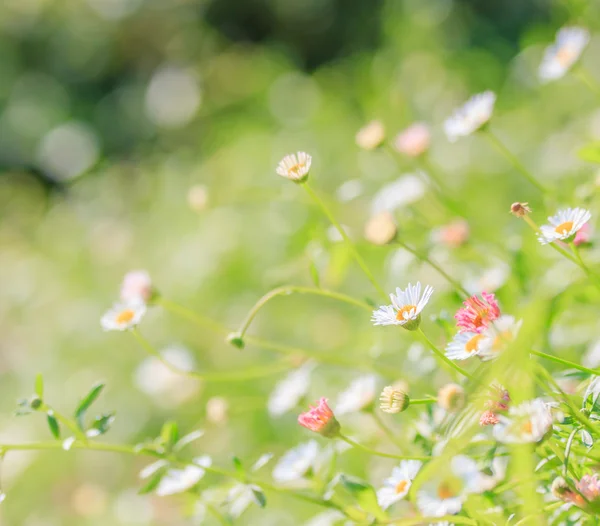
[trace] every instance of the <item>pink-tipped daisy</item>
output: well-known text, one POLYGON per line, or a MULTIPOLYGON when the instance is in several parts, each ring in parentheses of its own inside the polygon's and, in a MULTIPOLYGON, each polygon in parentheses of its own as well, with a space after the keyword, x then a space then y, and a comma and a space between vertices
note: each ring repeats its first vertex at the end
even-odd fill
POLYGON ((299 152, 296 154, 290 154, 286 156, 281 160, 276 169, 276 173, 283 177, 284 177, 295 182, 303 182, 308 176, 312 161, 312 157, 308 154, 304 152, 299 152))
POLYGON ((591 214, 587 209, 576 207, 578 208, 570 208, 559 210, 555 215, 548 218, 550 225, 542 225, 538 237, 539 242, 544 245, 551 243, 558 240, 567 242, 573 240, 578 231, 591 219, 591 214))
POLYGON ((580 27, 565 27, 558 31, 555 42, 545 50, 545 53, 538 72, 540 80, 547 82, 558 79, 564 76, 567 72, 579 58, 589 41, 590 37, 588 30, 580 27))
POLYGON ((391 305, 382 306, 378 309, 374 311, 371 320, 374 325, 399 325, 409 330, 415 330, 419 327, 420 321, 420 314, 428 302, 433 292, 433 288, 429 285, 425 287, 421 296, 421 285, 418 281, 414 286, 409 283, 406 290, 396 289, 396 294, 390 293, 391 305))
POLYGON ((482 333, 489 325, 493 321, 497 319, 500 315, 500 310, 494 294, 482 292, 481 299, 475 294, 463 302, 464 307, 456 313, 455 317, 460 332, 465 332, 482 333))
POLYGON ((310 411, 300 414, 298 418, 298 423, 310 430, 330 438, 339 434, 340 426, 328 404, 326 398, 322 397, 319 401, 317 406, 310 406, 310 411))
POLYGON ((127 302, 140 301, 146 303, 149 301, 152 295, 153 291, 151 278, 148 272, 144 270, 129 271, 124 277, 121 287, 120 297, 122 301, 127 302))

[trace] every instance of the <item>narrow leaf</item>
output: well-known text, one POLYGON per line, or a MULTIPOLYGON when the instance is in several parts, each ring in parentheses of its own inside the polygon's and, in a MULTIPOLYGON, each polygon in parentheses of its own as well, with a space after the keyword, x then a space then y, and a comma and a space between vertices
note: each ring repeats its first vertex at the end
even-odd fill
POLYGON ((36 376, 35 383, 35 392, 37 396, 41 399, 43 399, 44 393, 44 386, 43 377, 39 372, 36 376))
POLYGON ((168 421, 163 425, 160 436, 162 444, 163 444, 166 450, 170 451, 178 441, 179 435, 178 426, 176 422, 172 421, 168 421))
POLYGON ((90 438, 104 434, 109 430, 115 418, 114 412, 103 414, 95 417, 94 421, 90 427, 86 432, 86 436, 90 437, 90 438))
POLYGON ((266 497, 265 495, 260 488, 256 486, 252 486, 251 489, 255 502, 263 509, 266 505, 266 497))
POLYGON ((373 488, 367 483, 353 477, 352 478, 345 475, 341 475, 340 480, 344 487, 353 495, 361 509, 367 512, 379 520, 387 520, 387 515, 380 507, 378 503, 376 494, 373 488))
POLYGON ((311 278, 314 284, 317 288, 320 288, 320 279, 318 270, 314 262, 312 260, 310 263, 309 270, 311 278))
POLYGON ((58 421, 56 419, 51 412, 47 412, 47 422, 49 427, 52 434, 56 439, 60 439, 60 429, 58 421))
POLYGON ((245 469, 241 461, 238 457, 234 456, 232 459, 232 464, 233 462, 236 471, 240 476, 241 478, 245 480, 247 476, 245 469))
POLYGON ((155 473, 148 481, 138 492, 140 494, 147 494, 153 491, 159 484, 162 478, 166 472, 166 470, 162 469, 155 473))
POLYGON ((84 429, 83 419, 86 412, 99 396, 106 385, 102 383, 97 383, 99 384, 94 385, 87 395, 82 399, 76 409, 75 413, 75 417, 81 429, 84 429))

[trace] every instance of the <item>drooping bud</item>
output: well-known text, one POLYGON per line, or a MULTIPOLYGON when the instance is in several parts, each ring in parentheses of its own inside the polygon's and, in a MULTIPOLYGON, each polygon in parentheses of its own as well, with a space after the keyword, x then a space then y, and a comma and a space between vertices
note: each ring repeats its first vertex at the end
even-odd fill
POLYGON ((522 203, 518 202, 514 202, 511 206, 510 212, 517 217, 522 218, 528 214, 532 211, 527 202, 522 203))
POLYGON ((407 393, 399 389, 397 389, 392 386, 385 386, 380 396, 380 409, 386 413, 395 414, 402 412, 408 408, 410 404, 410 399, 407 393))
POLYGON ((310 406, 310 411, 300 414, 298 418, 298 423, 310 430, 318 433, 328 438, 333 438, 340 434, 340 425, 333 412, 329 407, 327 403, 327 399, 323 397, 319 401, 317 406, 310 406))

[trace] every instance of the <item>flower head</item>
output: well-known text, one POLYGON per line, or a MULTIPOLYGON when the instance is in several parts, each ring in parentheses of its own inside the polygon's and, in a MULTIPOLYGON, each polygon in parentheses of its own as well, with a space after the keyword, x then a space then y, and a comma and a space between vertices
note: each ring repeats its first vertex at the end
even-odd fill
POLYGON ((586 29, 579 27, 566 27, 559 30, 557 33, 555 42, 550 46, 546 48, 545 53, 539 68, 538 74, 541 81, 546 82, 558 79, 564 76, 566 73, 579 58, 589 41, 590 37, 589 33, 586 29))
POLYGON ((383 487, 377 491, 377 499, 379 504, 384 510, 388 508, 393 504, 405 497, 409 492, 412 482, 417 475, 422 465, 422 462, 413 460, 403 460, 398 467, 393 468, 391 476, 384 480, 383 487))
POLYGON ((372 375, 365 375, 355 379, 346 390, 339 394, 338 400, 334 411, 339 415, 360 411, 371 406, 376 396, 377 390, 377 378, 372 375))
POLYGON ((327 404, 327 399, 323 397, 319 401, 316 407, 310 406, 310 411, 300 414, 298 418, 298 423, 310 430, 318 433, 326 437, 331 438, 339 434, 340 427, 339 423, 336 419, 333 412, 327 404))
POLYGON ((510 408, 508 416, 499 416, 500 421, 494 428, 494 436, 498 441, 506 443, 536 443, 542 441, 552 428, 553 420, 552 414, 548 405, 542 400, 538 398, 510 408))
POLYGON ((447 345, 445 355, 452 360, 464 360, 480 354, 483 349, 483 344, 487 338, 484 334, 473 332, 458 332, 455 336, 447 345))
POLYGON ((521 320, 517 321, 513 316, 504 315, 499 318, 482 333, 484 337, 481 343, 481 348, 480 356, 482 360, 491 360, 497 358, 510 344, 516 340, 521 324, 521 320))
POLYGON ((456 110, 453 115, 444 121, 444 128, 449 141, 454 142, 460 137, 470 135, 486 123, 491 117, 496 99, 496 95, 491 91, 487 91, 482 93, 472 96, 464 105, 456 110))
POLYGON ((161 480, 155 491, 158 496, 168 496, 186 491, 196 485, 205 473, 205 467, 210 467, 212 463, 212 459, 206 455, 194 459, 194 464, 181 469, 169 469, 166 474, 161 480))
POLYGON ((500 422, 498 415, 491 410, 485 410, 481 415, 479 421, 480 426, 495 425, 500 422))
POLYGON ((409 330, 416 330, 420 324, 420 314, 428 302, 433 292, 432 286, 426 286, 421 296, 421 285, 418 281, 414 286, 409 283, 406 290, 396 289, 396 294, 390 294, 391 305, 382 306, 373 313, 371 321, 376 325, 400 325, 409 330))
POLYGON ((299 152, 296 154, 290 154, 286 156, 281 160, 276 169, 276 173, 292 181, 299 183, 305 181, 308 176, 312 161, 312 157, 308 154, 304 152, 299 152))
POLYGON ((550 225, 542 225, 538 237, 539 242, 544 245, 551 243, 558 240, 563 240, 568 241, 572 240, 577 233, 591 218, 591 214, 587 209, 579 208, 569 208, 558 211, 555 215, 548 218, 550 225))
POLYGON ((146 303, 152 298, 153 290, 151 278, 148 272, 144 270, 129 271, 124 277, 121 287, 120 297, 123 302, 129 302, 138 301, 146 303))
POLYGON ((463 302, 464 307, 456 313, 455 317, 460 332, 468 332, 481 333, 488 327, 491 322, 497 319, 500 315, 499 307, 494 294, 489 294, 483 291, 480 298, 474 295, 463 302))
POLYGON ((417 122, 407 128, 397 135, 394 141, 394 146, 399 152, 411 157, 417 157, 426 152, 430 144, 431 136, 429 128, 425 123, 417 122))
POLYGON ((402 412, 408 408, 410 404, 410 399, 408 395, 405 391, 395 388, 392 386, 385 386, 379 398, 380 402, 380 409, 384 412, 392 414, 396 414, 402 412))
POLYGON ((145 304, 139 301, 132 302, 120 303, 116 304, 102 316, 100 323, 105 331, 114 330, 123 331, 134 327, 139 324, 146 311, 146 307, 145 304))
POLYGON ((373 120, 358 131, 355 137, 356 144, 360 147, 366 150, 372 150, 378 147, 385 139, 385 129, 383 123, 379 120, 373 120))
POLYGON ((456 412, 463 408, 465 404, 465 391, 459 384, 450 383, 442 387, 438 392, 438 405, 448 412, 456 412))
POLYGON ((525 216, 532 211, 527 202, 514 202, 511 206, 510 213, 520 218, 525 216))
POLYGON ((310 441, 299 445, 285 453, 276 465, 272 473, 274 480, 280 483, 296 481, 304 477, 315 464, 320 451, 318 443, 311 439, 310 441))

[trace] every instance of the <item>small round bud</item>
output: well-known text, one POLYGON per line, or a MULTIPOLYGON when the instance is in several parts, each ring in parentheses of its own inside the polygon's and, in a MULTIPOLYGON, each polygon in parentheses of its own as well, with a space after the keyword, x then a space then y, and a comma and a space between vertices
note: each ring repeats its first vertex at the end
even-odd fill
POLYGON ((380 409, 384 412, 392 414, 396 414, 404 411, 410 406, 410 399, 407 393, 399 389, 397 389, 392 386, 386 386, 383 390, 380 396, 380 409))
POLYGON ((437 396, 438 405, 449 412, 456 412, 463 408, 465 404, 466 398, 464 389, 460 385, 451 383, 442 387, 438 392, 438 398, 437 396))
POLYGON ((511 213, 517 217, 523 217, 528 214, 532 211, 527 202, 522 203, 518 202, 516 202, 511 205, 510 213, 511 213))
POLYGON ((245 347, 245 343, 243 339, 240 334, 236 332, 237 333, 231 333, 227 336, 226 341, 230 344, 240 349, 242 349, 245 347))
POLYGON ((384 245, 393 241, 397 233, 397 227, 393 215, 388 211, 384 211, 371 217, 365 225, 364 236, 368 241, 376 245, 384 245))
POLYGON ((194 185, 189 188, 187 196, 187 202, 190 209, 196 212, 201 212, 206 209, 208 202, 208 194, 206 186, 202 185, 194 185))
POLYGON ((41 399, 37 397, 33 397, 30 402, 30 407, 34 410, 36 410, 40 408, 42 404, 42 400, 41 399))
POLYGON ((357 132, 355 139, 357 145, 366 150, 373 150, 382 144, 385 139, 385 129, 383 123, 378 120, 374 120, 366 125, 357 132))
POLYGON ((565 496, 570 494, 572 491, 565 479, 560 476, 553 480, 551 487, 551 491, 554 496, 562 500, 563 500, 565 496))
POLYGON ((486 411, 481 414, 479 422, 480 426, 495 425, 499 423, 499 419, 497 415, 493 411, 489 410, 486 411))

